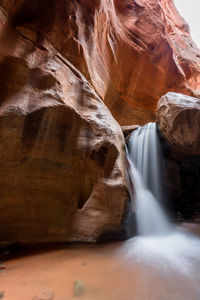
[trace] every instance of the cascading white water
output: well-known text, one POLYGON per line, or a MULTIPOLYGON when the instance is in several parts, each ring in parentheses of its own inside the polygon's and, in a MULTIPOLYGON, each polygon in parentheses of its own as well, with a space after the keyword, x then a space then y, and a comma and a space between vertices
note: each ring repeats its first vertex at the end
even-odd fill
POLYGON ((150 123, 133 132, 129 140, 128 145, 127 157, 129 162, 129 173, 135 189, 134 198, 136 206, 136 214, 138 230, 139 235, 159 234, 160 235, 168 233, 170 229, 170 224, 166 216, 160 206, 157 199, 161 199, 162 193, 159 170, 159 157, 160 157, 155 123, 150 123))
MULTIPOLYGON (((134 131, 131 135, 127 146, 128 170, 134 191, 132 195, 132 202, 135 204, 136 218, 138 230, 138 236, 127 241, 125 248, 125 252, 128 257, 132 256, 135 260, 146 264, 150 264, 161 272, 166 271, 170 274, 170 272, 180 272, 189 275, 196 288, 200 291, 198 284, 196 284, 196 279, 200 280, 200 239, 196 236, 170 222, 160 204, 162 201, 162 192, 160 178, 160 172, 159 159, 160 161, 159 147, 155 123, 150 123, 134 131)), ((188 300, 188 298, 178 297, 175 298, 171 297, 165 299, 188 300)))

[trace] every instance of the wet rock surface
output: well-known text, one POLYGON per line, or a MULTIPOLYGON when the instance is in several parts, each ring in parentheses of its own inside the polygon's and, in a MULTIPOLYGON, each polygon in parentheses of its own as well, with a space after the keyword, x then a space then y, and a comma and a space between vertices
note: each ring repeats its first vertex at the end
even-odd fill
POLYGON ((188 156, 182 156, 181 154, 178 158, 177 152, 174 153, 174 148, 171 148, 165 138, 160 134, 160 138, 162 146, 162 152, 163 158, 161 162, 161 166, 162 182, 164 187, 165 195, 165 202, 166 208, 171 216, 175 221, 181 222, 185 222, 200 223, 200 192, 199 188, 200 176, 200 156, 196 156, 192 155, 188 156))
POLYGON ((162 167, 163 181, 168 199, 171 204, 172 211, 174 211, 176 220, 181 221, 200 222, 200 187, 199 189, 200 176, 200 99, 187 96, 182 94, 172 93, 168 93, 162 97, 157 104, 157 120, 161 135, 161 141, 164 158, 162 162, 162 167))
POLYGON ((125 137, 126 137, 130 134, 135 130, 139 128, 141 126, 137 125, 132 125, 128 126, 121 126, 122 131, 125 137))

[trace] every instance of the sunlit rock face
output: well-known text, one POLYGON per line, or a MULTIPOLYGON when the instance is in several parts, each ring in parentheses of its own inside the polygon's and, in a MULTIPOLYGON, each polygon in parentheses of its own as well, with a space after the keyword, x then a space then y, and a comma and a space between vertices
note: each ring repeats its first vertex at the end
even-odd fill
POLYGON ((182 94, 172 93, 168 93, 159 100, 157 107, 157 121, 159 125, 161 131, 165 137, 173 151, 179 155, 179 157, 181 153, 183 156, 200 155, 200 99, 187 96, 182 94))
MULTIPOLYGON (((69 16, 67 15, 68 5, 61 7, 54 1, 19 2, 19 11, 14 1, 4 1, 1 9, 0 58, 1 67, 0 80, 0 141, 0 207, 1 211, 0 226, 0 246, 12 243, 24 243, 67 242, 77 241, 94 242, 106 231, 114 231, 120 234, 128 199, 128 194, 125 184, 123 161, 124 138, 120 127, 96 92, 79 70, 68 59, 67 53, 68 45, 63 46, 65 42, 65 37, 70 38, 65 30, 70 30, 69 24, 64 25, 69 16), (61 49, 66 55, 62 56, 61 49), (61 18, 62 13, 65 18, 61 18)), ((70 53, 79 57, 77 52, 71 48, 70 53)))
POLYGON ((41 23, 33 25, 45 33, 45 37, 49 40, 84 74, 107 105, 116 119, 123 125, 134 124, 143 124, 154 119, 154 112, 158 99, 169 90, 197 96, 199 87, 199 78, 200 54, 190 37, 188 26, 176 11, 172 1, 160 1, 156 0, 146 1, 113 1, 104 0, 100 1, 75 1, 69 4, 64 1, 56 5, 54 24, 47 34, 46 28, 42 29, 41 23))

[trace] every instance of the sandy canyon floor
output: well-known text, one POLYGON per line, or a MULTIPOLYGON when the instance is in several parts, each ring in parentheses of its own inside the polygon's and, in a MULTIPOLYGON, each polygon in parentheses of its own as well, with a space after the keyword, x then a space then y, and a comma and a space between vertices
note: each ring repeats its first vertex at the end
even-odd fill
POLYGON ((175 267, 171 268, 166 260, 159 266, 160 262, 153 259, 147 263, 138 258, 138 254, 131 253, 131 248, 135 248, 135 238, 128 240, 130 241, 94 246, 68 246, 57 249, 47 249, 18 255, 4 262, 6 267, 0 271, 0 298, 7 300, 73 300, 77 299, 90 300, 200 300, 200 288, 199 284, 200 274, 200 269, 197 264, 192 270, 185 269, 179 272, 175 267))

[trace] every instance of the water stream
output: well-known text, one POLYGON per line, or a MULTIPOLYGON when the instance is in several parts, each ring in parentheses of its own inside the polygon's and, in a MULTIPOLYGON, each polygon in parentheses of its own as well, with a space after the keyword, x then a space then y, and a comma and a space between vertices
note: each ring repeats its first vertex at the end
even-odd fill
POLYGON ((159 160, 160 154, 158 140, 156 130, 156 123, 150 123, 133 132, 129 140, 127 156, 129 161, 129 172, 135 191, 134 195, 132 195, 136 206, 136 214, 138 231, 139 235, 162 235, 168 233, 171 228, 169 221, 163 210, 161 208, 157 199, 162 199, 162 193, 159 169, 159 160))
POLYGON ((172 269, 176 272, 180 272, 190 276, 197 271, 197 266, 200 267, 200 239, 179 227, 171 223, 162 207, 162 187, 160 179, 160 166, 161 155, 159 150, 156 123, 150 123, 133 132, 129 140, 127 150, 127 156, 129 164, 129 173, 134 189, 134 194, 131 196, 135 204, 136 216, 138 232, 138 237, 132 239, 127 242, 127 252, 137 260, 147 264, 152 264, 161 271, 172 269))

